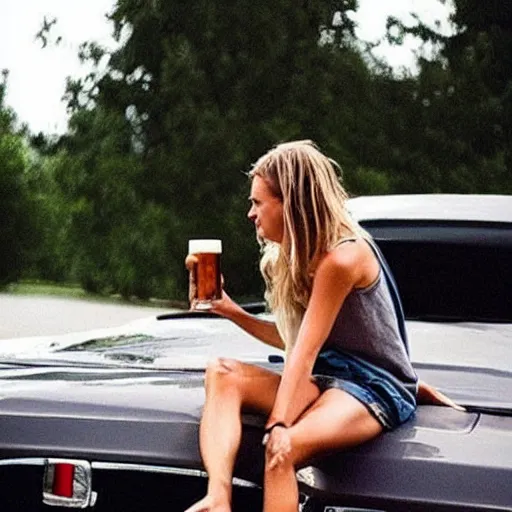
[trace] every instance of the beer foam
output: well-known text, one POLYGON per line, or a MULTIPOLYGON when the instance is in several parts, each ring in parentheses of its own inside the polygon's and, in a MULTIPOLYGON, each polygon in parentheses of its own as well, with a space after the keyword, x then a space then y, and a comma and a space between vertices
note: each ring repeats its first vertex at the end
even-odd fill
POLYGON ((217 239, 197 239, 193 240, 189 240, 189 247, 188 254, 211 253, 218 254, 222 253, 222 244, 221 240, 217 239))

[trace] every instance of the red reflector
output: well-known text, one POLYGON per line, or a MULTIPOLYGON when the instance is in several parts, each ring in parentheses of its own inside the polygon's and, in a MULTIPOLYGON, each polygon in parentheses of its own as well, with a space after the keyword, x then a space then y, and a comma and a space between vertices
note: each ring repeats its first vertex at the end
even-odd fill
POLYGON ((65 463, 57 463, 54 467, 54 476, 52 490, 53 494, 57 496, 73 498, 73 488, 74 472, 75 468, 73 464, 65 463))

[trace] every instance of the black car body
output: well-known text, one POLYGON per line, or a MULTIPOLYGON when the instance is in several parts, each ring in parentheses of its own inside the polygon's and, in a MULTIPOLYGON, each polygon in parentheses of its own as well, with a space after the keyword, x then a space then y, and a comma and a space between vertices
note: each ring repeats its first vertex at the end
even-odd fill
MULTIPOLYGON (((350 209, 375 238, 391 266, 403 299, 413 363, 420 377, 466 407, 466 412, 435 406, 420 406, 413 420, 361 447, 322 456, 298 472, 305 510, 338 511, 359 510, 404 511, 512 511, 512 196, 410 196, 361 197, 350 201, 350 209)), ((51 510, 54 506, 116 510, 183 510, 204 493, 206 480, 198 448, 198 427, 204 398, 203 375, 206 362, 216 356, 236 357, 280 371, 283 354, 254 340, 230 322, 206 313, 183 312, 145 319, 118 328, 71 335, 0 341, 0 510, 51 510)), ((243 439, 234 473, 234 510, 261 510, 263 451, 261 444, 263 417, 244 415, 243 439)), ((247 308, 265 316, 261 303, 247 308)))

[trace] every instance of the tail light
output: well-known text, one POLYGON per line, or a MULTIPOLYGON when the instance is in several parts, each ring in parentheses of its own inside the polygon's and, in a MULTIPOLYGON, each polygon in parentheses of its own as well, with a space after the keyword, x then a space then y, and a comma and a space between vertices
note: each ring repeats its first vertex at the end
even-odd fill
POLYGON ((92 491, 92 477, 91 466, 89 462, 80 460, 56 459, 47 459, 45 462, 45 467, 43 483, 43 501, 46 505, 73 508, 85 508, 93 506, 98 495, 92 491))

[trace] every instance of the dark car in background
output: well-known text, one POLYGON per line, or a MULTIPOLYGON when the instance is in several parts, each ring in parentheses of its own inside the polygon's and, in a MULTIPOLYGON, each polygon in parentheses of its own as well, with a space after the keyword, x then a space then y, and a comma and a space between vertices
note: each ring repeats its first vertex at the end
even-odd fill
MULTIPOLYGON (((435 386, 466 408, 465 412, 438 406, 420 406, 412 421, 357 448, 320 457, 298 472, 303 510, 333 512, 360 510, 385 511, 512 511, 512 196, 412 195, 365 197, 350 200, 350 210, 375 239, 385 255, 397 281, 406 315, 411 357, 420 378, 435 386)), ((203 379, 206 362, 214 356, 234 357, 277 370, 282 368, 283 354, 253 339, 227 320, 206 313, 184 312, 143 319, 120 327, 70 335, 0 341, 0 511, 33 511, 91 507, 99 511, 183 510, 205 493, 206 479, 198 449, 198 427, 204 398, 203 379)), ((263 458, 261 441, 264 418, 246 413, 234 481, 234 511, 261 511, 263 458)), ((247 305, 249 311, 268 317, 263 304, 247 305)))

